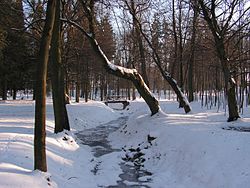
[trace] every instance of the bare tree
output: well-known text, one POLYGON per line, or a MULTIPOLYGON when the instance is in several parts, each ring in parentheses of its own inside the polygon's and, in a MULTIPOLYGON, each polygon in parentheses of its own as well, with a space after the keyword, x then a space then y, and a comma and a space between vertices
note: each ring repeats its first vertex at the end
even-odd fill
MULTIPOLYGON (((213 0, 209 1, 203 0, 198 0, 203 16, 206 21, 211 32, 213 36, 215 46, 218 58, 219 58, 223 73, 224 76, 225 90, 227 96, 228 104, 228 108, 229 114, 228 121, 232 121, 236 120, 240 117, 238 111, 236 96, 235 89, 236 91, 236 82, 234 78, 233 72, 234 72, 232 67, 230 63, 229 55, 226 49, 226 43, 228 39, 232 38, 238 31, 243 30, 241 29, 250 23, 246 22, 241 28, 236 30, 230 37, 228 31, 233 29, 237 22, 237 20, 234 20, 234 17, 237 5, 238 5, 240 0, 233 0, 226 4, 225 1, 219 0, 213 0)), ((240 17, 242 17, 250 8, 249 8, 244 11, 240 17)))
MULTIPOLYGON (((135 37, 135 44, 138 44, 139 54, 139 59, 141 70, 142 76, 147 86, 148 85, 149 87, 149 82, 146 70, 146 64, 145 49, 143 45, 143 37, 141 36, 140 29, 138 25, 138 23, 135 18, 134 16, 133 18, 133 29, 135 37)), ((142 10, 141 10, 140 6, 136 6, 136 5, 134 1, 135 0, 131 0, 130 2, 131 12, 135 15, 140 14, 142 10)))
POLYGON ((194 75, 193 74, 195 55, 195 49, 196 39, 197 27, 198 11, 198 7, 197 0, 191 0, 190 4, 192 4, 189 6, 192 6, 193 10, 192 30, 190 45, 190 55, 188 59, 188 96, 189 102, 193 101, 194 99, 193 79, 194 75))
POLYGON ((52 86, 53 104, 54 110, 55 124, 55 128, 54 132, 56 133, 61 132, 65 129, 68 130, 70 129, 69 124, 68 116, 66 106, 65 98, 64 79, 64 74, 62 65, 61 54, 61 25, 60 21, 61 13, 61 1, 58 1, 56 5, 56 13, 53 30, 51 45, 50 54, 50 61, 52 68, 52 86))
POLYGON ((46 123, 45 125, 46 119, 46 88, 47 68, 49 56, 49 48, 51 41, 55 17, 56 5, 57 0, 48 0, 47 8, 46 13, 46 19, 41 40, 39 52, 39 59, 37 67, 36 93, 35 110, 35 120, 34 143, 34 168, 45 172, 47 171, 46 154, 46 145, 45 141, 46 135, 46 123))
POLYGON ((95 38, 94 17, 94 0, 87 1, 81 0, 82 5, 86 14, 89 24, 89 29, 90 33, 86 32, 87 31, 78 24, 74 22, 69 20, 64 20, 72 24, 85 34, 84 35, 88 38, 93 50, 98 57, 101 61, 104 68, 107 72, 111 74, 131 81, 134 85, 151 110, 151 115, 152 115, 156 114, 159 110, 160 109, 159 104, 156 98, 154 97, 145 83, 142 77, 137 71, 136 69, 130 69, 115 65, 110 62, 102 50, 95 38))
POLYGON ((187 113, 191 111, 191 107, 186 97, 181 90, 181 89, 177 84, 176 80, 172 77, 170 73, 163 69, 162 64, 163 66, 163 64, 159 55, 157 52, 157 51, 152 44, 152 43, 148 37, 143 31, 142 25, 136 16, 133 12, 132 9, 127 0, 124 0, 124 1, 128 8, 133 18, 137 23, 140 31, 143 37, 144 38, 151 49, 153 54, 153 59, 161 73, 161 74, 163 77, 169 84, 175 92, 179 100, 180 104, 180 106, 184 108, 185 112, 187 113))

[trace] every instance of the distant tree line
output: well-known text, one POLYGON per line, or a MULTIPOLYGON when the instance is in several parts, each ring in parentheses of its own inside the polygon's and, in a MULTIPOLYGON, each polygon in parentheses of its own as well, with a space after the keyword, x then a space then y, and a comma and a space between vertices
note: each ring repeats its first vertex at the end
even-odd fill
POLYGON ((0 2, 0 11, 0 57, 0 86, 1 96, 3 100, 7 100, 7 92, 9 91, 13 97, 13 99, 16 99, 17 90, 25 89, 27 81, 30 79, 29 76, 31 66, 29 66, 30 62, 29 60, 27 37, 23 31, 24 27, 24 17, 22 1, 7 1, 4 0, 0 2))
MULTIPOLYGON (((230 75, 236 82, 235 90, 237 106, 242 110, 244 101, 249 102, 249 83, 248 79, 249 65, 249 9, 246 1, 235 0, 227 4, 221 0, 205 1, 195 0, 185 1, 181 0, 153 1, 147 0, 140 2, 131 0, 95 1, 95 27, 96 39, 109 59, 116 64, 129 68, 136 68, 141 74, 146 83, 153 92, 160 97, 167 98, 172 98, 172 87, 162 76, 155 62, 157 54, 161 69, 169 73, 177 82, 184 94, 188 96, 189 101, 201 100, 203 105, 210 106, 219 104, 224 95, 225 88, 230 86, 225 81, 225 75, 218 50, 222 44, 216 38, 217 34, 221 37, 226 57, 230 75), (209 22, 208 16, 214 17, 209 22)), ((0 35, 1 95, 2 99, 7 100, 7 94, 15 99, 17 90, 28 92, 34 91, 38 48, 44 23, 46 1, 38 0, 19 0, 14 1, 1 1, 0 35)), ((86 102, 90 99, 99 100, 105 100, 109 98, 121 98, 134 99, 137 91, 129 81, 107 74, 99 63, 83 33, 76 28, 69 24, 63 23, 61 28, 62 62, 62 70, 65 75, 64 82, 67 95, 77 102, 83 97, 86 102)), ((68 1, 62 1, 62 13, 61 17, 75 22, 87 29, 88 21, 80 1, 68 1)), ((52 74, 49 68, 47 83, 47 93, 49 96, 51 89, 52 74)))

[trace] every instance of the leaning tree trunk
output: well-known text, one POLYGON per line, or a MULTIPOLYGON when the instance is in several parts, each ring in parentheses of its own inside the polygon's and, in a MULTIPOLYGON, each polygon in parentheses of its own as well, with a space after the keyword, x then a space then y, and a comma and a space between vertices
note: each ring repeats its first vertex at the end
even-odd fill
POLYGON ((88 34, 88 39, 90 40, 92 48, 102 61, 103 65, 107 72, 111 74, 131 81, 134 85, 151 110, 151 115, 152 115, 156 114, 159 110, 159 104, 156 98, 154 97, 145 83, 142 77, 137 71, 136 69, 129 69, 111 64, 101 49, 96 40, 91 37, 88 34))
POLYGON ((152 115, 156 114, 159 110, 159 104, 155 97, 154 97, 145 83, 142 77, 137 71, 136 69, 129 69, 111 64, 105 55, 96 41, 92 37, 88 37, 91 42, 92 47, 102 61, 103 65, 107 72, 113 75, 132 81, 132 82, 138 91, 149 107, 151 111, 151 115, 152 115))
MULTIPOLYGON (((134 85, 138 91, 149 107, 152 115, 156 114, 159 110, 160 109, 158 101, 152 94, 147 86, 144 81, 142 77, 137 71, 136 69, 130 69, 115 65, 110 62, 106 56, 93 36, 87 33, 81 26, 74 22, 69 20, 63 20, 73 25, 79 29, 88 39, 94 51, 98 57, 101 61, 103 66, 107 72, 111 74, 131 81, 134 85)), ((92 27, 91 25, 90 28, 92 27)))
POLYGON ((178 99, 179 99, 180 106, 184 108, 185 112, 187 113, 191 111, 191 107, 186 97, 181 90, 181 89, 178 85, 176 81, 171 75, 171 74, 166 71, 164 71, 161 65, 161 61, 159 56, 155 49, 152 45, 152 44, 147 37, 141 30, 141 32, 146 41, 149 45, 153 52, 153 58, 164 79, 167 81, 172 88, 176 94, 178 99))
MULTIPOLYGON (((134 12, 130 10, 130 12, 134 20, 136 21, 139 28, 139 30, 141 33, 141 34, 146 41, 149 46, 153 52, 153 59, 161 73, 164 78, 170 85, 175 92, 179 100, 180 106, 184 108, 185 112, 187 113, 191 111, 191 107, 188 101, 185 96, 181 90, 182 89, 178 86, 176 81, 172 78, 171 74, 164 70, 163 71, 162 64, 161 60, 159 56, 159 55, 149 39, 143 31, 142 27, 138 19, 137 19, 135 14, 132 13, 134 12)), ((127 2, 125 2, 129 8, 130 8, 130 7, 127 2)))
POLYGON ((50 61, 52 68, 52 87, 53 103, 55 122, 55 127, 54 131, 55 133, 62 132, 64 129, 69 130, 69 123, 67 115, 65 96, 64 81, 64 74, 62 69, 61 50, 61 37, 60 10, 60 1, 58 1, 56 7, 56 13, 52 37, 51 46, 50 61))
POLYGON ((49 56, 49 48, 51 41, 51 37, 54 23, 56 6, 56 0, 48 0, 46 15, 45 25, 43 31, 39 52, 39 59, 37 67, 36 91, 35 114, 35 120, 34 143, 34 168, 45 172, 47 171, 46 154, 46 145, 45 141, 46 135, 45 125, 46 117, 46 85, 47 71, 47 67, 49 56))

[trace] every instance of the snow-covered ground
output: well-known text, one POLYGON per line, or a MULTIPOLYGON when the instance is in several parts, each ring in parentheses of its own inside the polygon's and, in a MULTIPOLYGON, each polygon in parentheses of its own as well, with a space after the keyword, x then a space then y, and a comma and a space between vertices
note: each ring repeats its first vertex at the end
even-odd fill
MULTIPOLYGON (((224 111, 217 112, 217 108, 211 109, 201 108, 199 103, 192 103, 192 113, 186 115, 182 109, 178 109, 178 103, 171 101, 161 101, 161 112, 152 117, 145 103, 140 100, 134 101, 124 110, 113 110, 102 103, 92 101, 88 103, 72 104, 67 106, 72 131, 58 134, 53 133, 54 122, 52 104, 48 101, 47 110, 47 151, 48 173, 33 171, 33 141, 34 119, 34 102, 25 100, 0 102, 0 188, 25 188, 29 187, 40 188, 50 187, 67 188, 90 188, 105 187, 116 184, 120 179, 119 175, 122 171, 119 165, 124 159, 129 164, 136 165, 149 172, 148 176, 139 177, 143 180, 151 179, 143 185, 155 188, 227 188, 249 187, 250 183, 250 132, 246 131, 250 129, 250 111, 246 108, 242 118, 235 122, 227 123, 224 111), (124 116, 129 116, 127 123, 108 136, 113 148, 118 150, 99 157, 95 157, 91 147, 83 144, 76 136, 77 132, 103 125, 124 116), (245 132, 230 129, 244 127, 245 132)), ((126 182, 129 186, 132 182, 126 182)))

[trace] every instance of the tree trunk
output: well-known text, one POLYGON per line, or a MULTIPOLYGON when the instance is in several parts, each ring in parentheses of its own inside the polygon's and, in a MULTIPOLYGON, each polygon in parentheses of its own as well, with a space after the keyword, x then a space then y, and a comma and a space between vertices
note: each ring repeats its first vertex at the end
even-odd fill
POLYGON ((132 88, 132 100, 135 100, 136 98, 135 88, 133 86, 132 88))
POLYGON ((36 93, 36 86, 35 82, 32 83, 33 89, 33 93, 32 100, 35 100, 36 96, 35 97, 36 93))
POLYGON ((13 100, 16 100, 17 95, 17 91, 16 86, 14 86, 13 91, 13 100))
POLYGON ((229 121, 227 122, 238 120, 236 119, 240 118, 237 105, 236 94, 235 92, 236 88, 236 84, 233 78, 229 78, 229 87, 230 88, 226 87, 226 91, 228 99, 228 106, 229 116, 227 121, 229 121))
POLYGON ((89 85, 88 81, 84 83, 84 96, 85 102, 88 102, 89 94, 89 85))
POLYGON ((7 100, 7 82, 5 74, 3 77, 2 84, 2 100, 7 100))
POLYGON ((159 104, 157 100, 152 94, 149 89, 146 85, 141 75, 134 69, 129 69, 111 64, 103 52, 95 39, 90 36, 86 33, 86 35, 90 41, 92 47, 94 51, 102 61, 103 65, 107 72, 113 75, 132 81, 134 85, 149 107, 152 115, 156 114, 159 110, 159 104))
POLYGON ((131 91, 130 85, 129 81, 128 83, 127 81, 127 99, 130 100, 131 98, 130 89, 131 91))
POLYGON ((191 111, 191 107, 185 96, 181 90, 181 89, 177 84, 176 80, 166 71, 165 72, 161 66, 161 63, 160 58, 151 44, 145 36, 145 38, 153 51, 154 51, 154 54, 153 58, 164 79, 167 81, 172 88, 176 94, 178 99, 179 99, 179 103, 181 107, 183 107, 185 112, 187 113, 191 111))
MULTIPOLYGON (((211 7, 209 8, 205 3, 203 0, 198 0, 199 4, 202 10, 204 18, 207 22, 208 26, 212 33, 214 38, 216 51, 221 64, 222 69, 224 76, 225 90, 228 100, 228 108, 229 114, 228 121, 232 121, 236 120, 240 117, 238 111, 236 96, 235 89, 236 91, 236 83, 230 70, 229 60, 225 50, 225 46, 224 42, 226 34, 226 32, 229 28, 229 24, 228 24, 231 20, 233 16, 234 11, 231 11, 229 15, 227 15, 227 20, 224 25, 219 24, 218 19, 218 17, 216 17, 216 6, 215 1, 211 1, 211 7)), ((231 9, 235 8, 233 4, 231 9)))
POLYGON ((76 87, 76 91, 75 102, 78 103, 80 102, 80 82, 78 77, 80 76, 77 76, 76 87))
POLYGON ((94 1, 92 0, 89 7, 87 6, 85 2, 81 1, 83 3, 83 7, 88 18, 91 35, 86 32, 83 28, 74 22, 67 20, 69 22, 78 28, 88 39, 91 45, 93 50, 101 61, 103 66, 107 72, 113 75, 132 81, 134 85, 149 107, 152 115, 156 114, 159 110, 160 109, 159 104, 156 98, 154 97, 145 83, 141 75, 134 69, 130 69, 118 66, 111 63, 106 56, 95 39, 94 25, 93 22, 93 13, 94 1))
MULTIPOLYGON (((183 93, 183 84, 184 86, 183 77, 183 45, 182 28, 182 2, 183 1, 179 0, 179 13, 178 20, 179 26, 178 24, 179 30, 178 29, 179 37, 179 44, 178 48, 179 52, 178 56, 179 68, 179 83, 178 81, 181 90, 183 93)), ((179 107, 183 107, 181 103, 180 103, 179 107)))
POLYGON ((100 100, 103 101, 104 99, 104 82, 101 75, 100 88, 100 100))
POLYGON ((64 96, 65 100, 65 104, 70 104, 70 88, 69 90, 70 86, 69 87, 70 84, 69 77, 67 72, 63 73, 65 74, 66 80, 64 93, 66 94, 64 96))
POLYGON ((84 88, 85 102, 88 102, 89 95, 91 98, 91 90, 89 74, 89 63, 90 62, 86 61, 85 71, 84 78, 85 76, 84 80, 85 80, 84 84, 84 88))
POLYGON ((178 54, 178 40, 176 26, 175 10, 175 0, 172 0, 172 25, 173 29, 174 41, 174 53, 173 51, 174 55, 173 60, 171 68, 171 72, 170 72, 173 77, 175 77, 175 70, 177 62, 178 54))
POLYGON ((192 102, 194 99, 193 81, 193 68, 194 64, 195 50, 196 32, 198 14, 197 5, 197 0, 194 0, 193 5, 193 12, 194 12, 192 25, 192 29, 191 44, 190 55, 188 63, 189 66, 188 71, 188 96, 189 102, 192 102))
POLYGON ((42 35, 40 47, 39 52, 39 59, 37 67, 36 91, 35 114, 35 120, 34 143, 34 168, 45 172, 47 171, 46 154, 46 145, 45 141, 46 135, 45 125, 46 117, 46 85, 47 71, 47 67, 49 56, 49 49, 51 41, 51 37, 54 23, 56 6, 56 0, 48 0, 47 8, 46 13, 46 19, 42 35))
MULTIPOLYGON (((156 64, 162 75, 171 86, 172 88, 176 93, 179 100, 180 106, 182 106, 187 114, 189 111, 190 113, 191 109, 189 102, 187 101, 185 96, 181 90, 182 89, 178 87, 177 83, 168 72, 163 70, 161 60, 159 56, 159 55, 156 50, 153 46, 149 39, 144 32, 143 33, 142 27, 137 19, 134 14, 132 14, 133 18, 137 21, 139 28, 140 31, 142 35, 148 44, 151 49, 152 49, 153 53, 153 57, 154 61, 156 64)), ((132 13, 131 10, 130 12, 132 13)))
POLYGON ((224 44, 223 39, 215 37, 216 45, 217 52, 221 62, 222 70, 224 75, 225 89, 228 100, 228 111, 229 113, 228 122, 238 120, 236 119, 240 118, 238 111, 236 96, 236 83, 234 79, 232 74, 229 69, 229 63, 227 58, 226 57, 225 47, 224 44))
MULTIPOLYGON (((135 19, 133 17, 133 24, 135 32, 136 39, 136 43, 138 44, 140 58, 139 58, 141 66, 141 74, 143 79, 147 86, 149 86, 149 82, 146 70, 145 50, 143 45, 142 36, 141 36, 139 28, 135 19)), ((133 14, 137 14, 136 13, 135 7, 134 0, 131 0, 131 8, 133 12, 133 14)))
POLYGON ((181 105, 184 109, 186 113, 190 112, 191 110, 190 104, 189 103, 181 90, 182 89, 178 87, 176 80, 172 78, 170 74, 168 72, 164 72, 166 73, 162 74, 164 78, 165 79, 166 79, 169 84, 176 94, 178 99, 179 99, 180 107, 181 105))
POLYGON ((139 47, 140 60, 141 66, 141 71, 143 79, 145 82, 147 86, 149 86, 149 82, 146 70, 146 65, 145 56, 144 49, 141 37, 139 32, 136 26, 136 36, 139 47))
POLYGON ((61 132, 65 129, 69 130, 69 123, 67 120, 67 113, 66 106, 65 95, 64 78, 64 74, 62 69, 61 50, 61 36, 60 9, 60 1, 58 1, 56 7, 56 15, 53 30, 51 45, 50 62, 52 66, 53 73, 52 74, 52 87, 53 103, 54 111, 55 123, 55 127, 54 132, 56 133, 61 132))

